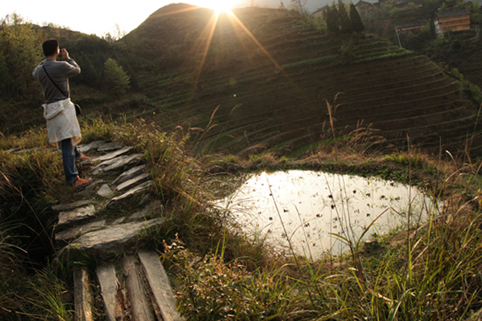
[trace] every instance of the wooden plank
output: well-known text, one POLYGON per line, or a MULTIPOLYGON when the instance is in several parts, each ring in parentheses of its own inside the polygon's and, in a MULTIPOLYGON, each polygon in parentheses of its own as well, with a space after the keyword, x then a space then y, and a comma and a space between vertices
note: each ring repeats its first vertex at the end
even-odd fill
POLYGON ((75 269, 73 274, 74 278, 74 293, 75 315, 75 320, 80 321, 93 321, 92 306, 93 302, 93 298, 90 279, 87 267, 80 267, 82 268, 75 269))
POLYGON ((132 316, 134 321, 155 321, 154 315, 151 307, 147 299, 146 293, 143 287, 142 282, 140 278, 139 272, 136 266, 136 258, 133 256, 126 256, 123 260, 123 267, 127 275, 126 284, 128 292, 128 298, 132 308, 132 316))
POLYGON ((104 305, 105 317, 107 321, 116 321, 116 294, 118 290, 117 287, 117 281, 116 277, 115 266, 111 263, 112 264, 99 266, 96 270, 96 273, 100 284, 101 290, 101 294, 103 298, 104 305))
POLYGON ((174 292, 171 287, 169 279, 156 253, 151 251, 149 252, 143 251, 138 253, 141 262, 144 267, 150 287, 163 317, 164 321, 179 321, 184 320, 177 309, 175 303, 174 292))

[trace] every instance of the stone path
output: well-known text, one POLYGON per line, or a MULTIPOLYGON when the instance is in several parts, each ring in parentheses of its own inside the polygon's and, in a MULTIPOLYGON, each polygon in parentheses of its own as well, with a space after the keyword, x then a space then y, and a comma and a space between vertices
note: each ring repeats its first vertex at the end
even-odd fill
POLYGON ((95 266, 80 266, 74 270, 75 306, 75 320, 89 321, 94 320, 93 311, 94 300, 93 287, 98 286, 104 307, 105 320, 137 320, 141 321, 158 320, 184 320, 176 308, 174 294, 168 277, 159 259, 159 255, 153 251, 145 251, 137 252, 137 244, 142 237, 164 224, 165 220, 162 216, 163 206, 159 201, 151 199, 148 193, 152 183, 142 154, 133 153, 133 147, 127 147, 120 143, 108 143, 104 141, 96 141, 78 147, 92 159, 79 165, 82 176, 93 178, 93 183, 82 190, 76 191, 74 196, 78 201, 57 205, 52 208, 59 213, 58 223, 55 227, 55 240, 59 249, 58 255, 60 259, 82 257, 88 256, 95 266))

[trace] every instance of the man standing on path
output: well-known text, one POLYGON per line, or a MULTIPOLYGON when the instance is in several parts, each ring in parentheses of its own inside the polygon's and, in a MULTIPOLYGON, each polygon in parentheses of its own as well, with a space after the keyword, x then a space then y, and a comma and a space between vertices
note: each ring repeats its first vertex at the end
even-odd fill
POLYGON ((74 105, 70 100, 69 81, 68 79, 79 74, 81 70, 74 60, 70 58, 66 48, 59 50, 59 42, 55 39, 45 41, 42 45, 43 51, 46 58, 33 70, 32 75, 39 80, 43 90, 45 102, 42 106, 44 109, 44 117, 46 118, 48 135, 50 144, 60 144, 62 152, 63 165, 66 183, 73 188, 85 186, 91 183, 91 179, 81 179, 78 175, 78 171, 75 164, 75 158, 88 159, 85 155, 80 152, 76 146, 81 140, 81 135, 80 126, 78 122, 74 105), (60 54, 66 61, 56 61, 60 54))

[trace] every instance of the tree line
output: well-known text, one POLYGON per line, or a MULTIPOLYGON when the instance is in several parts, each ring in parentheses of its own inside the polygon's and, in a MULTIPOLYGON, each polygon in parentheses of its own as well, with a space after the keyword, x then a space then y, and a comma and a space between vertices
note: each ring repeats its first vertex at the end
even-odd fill
POLYGON ((32 77, 32 69, 44 59, 42 51, 42 42, 51 38, 58 39, 62 48, 66 48, 82 69, 80 76, 72 78, 71 82, 99 89, 104 89, 108 92, 117 95, 126 92, 134 82, 130 81, 134 74, 127 59, 118 59, 120 52, 115 43, 95 36, 60 28, 41 27, 24 21, 18 14, 11 14, 0 20, 0 80, 0 98, 5 99, 38 100, 41 96, 40 84, 32 77))
POLYGON ((357 32, 361 32, 365 29, 357 9, 352 2, 349 6, 349 14, 347 11, 345 5, 342 0, 338 0, 338 6, 333 2, 331 6, 327 6, 324 12, 324 16, 328 30, 332 32, 350 33, 357 32))

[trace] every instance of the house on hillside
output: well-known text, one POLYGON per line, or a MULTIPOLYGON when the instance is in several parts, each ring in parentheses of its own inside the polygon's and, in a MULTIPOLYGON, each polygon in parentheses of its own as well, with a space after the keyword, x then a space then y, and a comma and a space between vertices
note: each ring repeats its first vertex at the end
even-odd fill
POLYGON ((393 5, 394 8, 397 8, 401 10, 405 10, 410 9, 410 4, 414 4, 415 6, 419 8, 423 7, 423 1, 421 0, 396 0, 394 4, 393 5))
POLYGON ((424 22, 411 22, 413 23, 408 23, 395 26, 394 30, 398 33, 409 33, 407 32, 413 33, 417 33, 427 24, 424 22))
POLYGON ((438 13, 435 22, 436 34, 442 37, 444 33, 449 31, 453 31, 470 30, 470 15, 468 11, 464 9, 460 10, 456 10, 438 13))
POLYGON ((324 13, 329 6, 330 5, 326 5, 318 9, 314 12, 313 11, 312 16, 318 16, 323 17, 324 13))
POLYGON ((365 12, 371 10, 373 5, 372 4, 372 3, 362 0, 361 0, 355 5, 359 12, 365 12))

